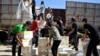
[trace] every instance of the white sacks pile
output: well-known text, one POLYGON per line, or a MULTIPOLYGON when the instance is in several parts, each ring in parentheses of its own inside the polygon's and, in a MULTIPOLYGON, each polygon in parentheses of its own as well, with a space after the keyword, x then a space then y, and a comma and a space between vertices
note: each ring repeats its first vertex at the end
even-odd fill
POLYGON ((90 39, 88 38, 84 39, 86 40, 82 40, 83 52, 84 56, 85 56, 87 49, 87 47, 89 43, 90 39))
POLYGON ((68 47, 69 43, 69 37, 67 36, 60 36, 62 37, 62 41, 59 47, 58 48, 58 55, 61 56, 70 56, 71 55, 70 51, 71 53, 72 49, 68 47))
POLYGON ((49 55, 49 51, 50 51, 48 44, 47 46, 48 40, 49 39, 45 37, 41 37, 39 38, 38 47, 39 54, 40 56, 45 55, 49 55))
POLYGON ((20 33, 20 37, 22 41, 23 47, 22 48, 22 52, 23 56, 32 56, 32 44, 33 32, 31 31, 24 31, 20 33))

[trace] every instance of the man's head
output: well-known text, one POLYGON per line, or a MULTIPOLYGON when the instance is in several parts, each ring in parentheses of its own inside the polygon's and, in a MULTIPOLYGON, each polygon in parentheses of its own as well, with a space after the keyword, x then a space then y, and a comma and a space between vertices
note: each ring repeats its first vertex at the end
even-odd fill
POLYGON ((58 16, 57 20, 61 20, 61 18, 62 17, 58 16))
POLYGON ((44 4, 44 1, 41 1, 41 5, 44 4))
POLYGON ((75 18, 71 18, 71 22, 74 23, 72 22, 76 22, 75 18))
POLYGON ((85 24, 86 22, 87 24, 87 18, 83 18, 82 22, 85 24))
POLYGON ((29 30, 30 30, 31 24, 31 22, 30 21, 26 21, 24 25, 25 28, 29 30))

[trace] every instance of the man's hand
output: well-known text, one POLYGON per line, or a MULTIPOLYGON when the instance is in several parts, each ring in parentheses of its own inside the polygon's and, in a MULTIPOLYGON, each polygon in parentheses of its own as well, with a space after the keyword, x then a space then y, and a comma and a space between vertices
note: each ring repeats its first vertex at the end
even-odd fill
POLYGON ((21 42, 20 46, 23 47, 23 44, 21 42))
POLYGON ((51 42, 48 42, 48 45, 51 46, 51 42))
POLYGON ((66 34, 69 36, 70 34, 71 33, 66 34))
POLYGON ((23 47, 22 41, 21 40, 18 35, 20 34, 18 33, 16 33, 16 39, 21 47, 23 47))
POLYGON ((81 38, 81 41, 84 41, 85 39, 86 38, 81 38))

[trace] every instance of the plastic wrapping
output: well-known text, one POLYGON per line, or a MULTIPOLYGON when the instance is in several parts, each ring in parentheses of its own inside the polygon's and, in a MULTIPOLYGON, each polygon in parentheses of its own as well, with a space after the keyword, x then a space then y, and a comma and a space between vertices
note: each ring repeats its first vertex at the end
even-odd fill
POLYGON ((28 6, 28 4, 26 5, 26 3, 23 0, 21 0, 18 5, 18 8, 16 13, 16 17, 17 19, 21 19, 22 11, 25 11, 23 12, 24 15, 24 12, 28 14, 27 16, 30 16, 30 18, 32 18, 32 13, 31 13, 30 7, 28 6), (26 6, 25 5, 26 5, 26 6))

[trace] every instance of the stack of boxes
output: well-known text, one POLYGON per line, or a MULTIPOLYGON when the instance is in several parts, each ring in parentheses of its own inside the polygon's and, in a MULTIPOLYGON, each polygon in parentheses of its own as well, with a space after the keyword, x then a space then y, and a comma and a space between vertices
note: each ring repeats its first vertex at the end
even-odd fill
POLYGON ((39 44, 38 48, 39 54, 40 56, 44 55, 48 55, 49 51, 49 46, 47 45, 48 41, 48 38, 44 37, 40 37, 39 40, 38 44, 39 44))
POLYGON ((22 41, 23 47, 22 48, 22 52, 23 56, 32 56, 32 44, 33 32, 31 31, 24 31, 20 33, 20 37, 22 41))
POLYGON ((71 53, 72 49, 68 47, 69 43, 69 37, 67 36, 61 36, 62 40, 59 47, 58 48, 58 55, 61 56, 70 56, 71 55, 70 51, 71 53))

